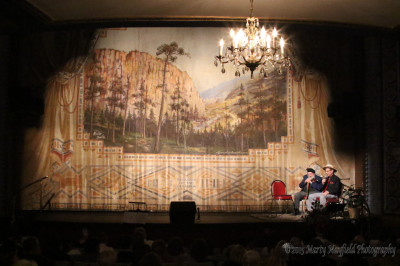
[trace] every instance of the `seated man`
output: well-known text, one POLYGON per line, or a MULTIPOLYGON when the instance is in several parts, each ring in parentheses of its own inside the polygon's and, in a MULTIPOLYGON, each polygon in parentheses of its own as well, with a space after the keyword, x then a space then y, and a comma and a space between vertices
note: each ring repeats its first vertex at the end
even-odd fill
POLYGON ((312 168, 306 168, 307 174, 303 176, 303 178, 299 185, 300 189, 302 190, 294 194, 294 215, 299 215, 299 208, 300 202, 306 195, 307 197, 307 192, 310 194, 317 193, 321 192, 323 186, 322 181, 322 177, 315 175, 315 170, 312 168), (307 186, 309 186, 308 191, 307 190, 307 186))
POLYGON ((322 168, 324 169, 326 173, 326 177, 322 180, 323 185, 324 183, 324 188, 322 193, 315 193, 309 196, 307 202, 307 209, 308 211, 312 211, 312 206, 318 197, 319 198, 321 207, 325 207, 326 202, 326 198, 337 198, 340 193, 341 185, 340 178, 333 173, 337 172, 337 171, 334 166, 333 166, 329 164, 322 168))

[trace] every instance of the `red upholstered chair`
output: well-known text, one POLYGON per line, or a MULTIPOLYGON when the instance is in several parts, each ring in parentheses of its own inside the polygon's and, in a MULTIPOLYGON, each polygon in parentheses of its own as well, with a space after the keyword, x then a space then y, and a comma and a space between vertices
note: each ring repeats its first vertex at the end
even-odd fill
POLYGON ((326 204, 334 204, 339 203, 339 198, 327 198, 326 200, 326 204))
MULTIPOLYGON (((286 192, 286 186, 284 182, 280 180, 276 180, 271 183, 271 193, 272 197, 271 206, 271 211, 274 203, 278 203, 278 201, 285 200, 283 201, 288 201, 290 200, 293 205, 293 200, 291 195, 287 195, 286 192)), ((287 209, 286 207, 286 211, 287 213, 287 209)))
POLYGON ((327 206, 329 204, 336 204, 340 203, 340 200, 342 196, 344 188, 344 184, 340 182, 341 185, 339 194, 337 198, 328 198, 327 197, 326 202, 327 206))

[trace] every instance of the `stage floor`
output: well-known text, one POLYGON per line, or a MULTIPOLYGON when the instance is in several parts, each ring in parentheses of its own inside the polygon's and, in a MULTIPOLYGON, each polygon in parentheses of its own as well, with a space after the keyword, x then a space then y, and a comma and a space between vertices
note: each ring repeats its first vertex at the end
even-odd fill
MULTIPOLYGON (((37 212, 32 212, 35 220, 41 222, 60 222, 83 223, 120 223, 157 224, 170 224, 170 217, 168 212, 154 212, 132 211, 125 212, 97 211, 39 211, 37 212)), ((200 218, 196 213, 195 218, 195 224, 217 224, 250 223, 283 223, 304 222, 304 215, 299 215, 295 216, 291 213, 284 214, 278 213, 274 214, 270 213, 230 212, 205 212, 200 214, 200 218)))

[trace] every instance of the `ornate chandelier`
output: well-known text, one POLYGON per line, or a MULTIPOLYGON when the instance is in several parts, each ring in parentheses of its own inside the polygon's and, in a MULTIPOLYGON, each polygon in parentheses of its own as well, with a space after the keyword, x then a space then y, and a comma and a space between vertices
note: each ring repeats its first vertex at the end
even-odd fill
POLYGON ((250 13, 250 17, 246 19, 246 29, 240 29, 236 32, 231 28, 230 35, 231 39, 230 46, 227 46, 224 54, 224 40, 220 39, 219 55, 215 57, 215 66, 217 67, 219 61, 222 67, 221 72, 225 73, 224 64, 232 62, 236 69, 235 76, 239 77, 240 75, 239 67, 243 65, 242 72, 244 75, 246 71, 250 70, 252 80, 253 78, 253 71, 260 67, 260 75, 267 77, 269 73, 276 70, 278 73, 282 73, 282 68, 290 66, 290 61, 286 51, 285 50, 285 42, 283 36, 281 36, 275 28, 272 30, 267 30, 263 27, 259 30, 259 19, 253 16, 253 0, 250 0, 251 6, 250 13))

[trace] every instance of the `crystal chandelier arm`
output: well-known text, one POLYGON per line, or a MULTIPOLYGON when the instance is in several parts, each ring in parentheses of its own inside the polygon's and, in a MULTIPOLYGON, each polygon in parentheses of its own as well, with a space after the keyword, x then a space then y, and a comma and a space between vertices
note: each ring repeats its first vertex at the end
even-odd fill
POLYGON ((221 64, 230 63, 228 62, 232 61, 227 58, 223 56, 215 56, 216 61, 217 59, 221 64))

